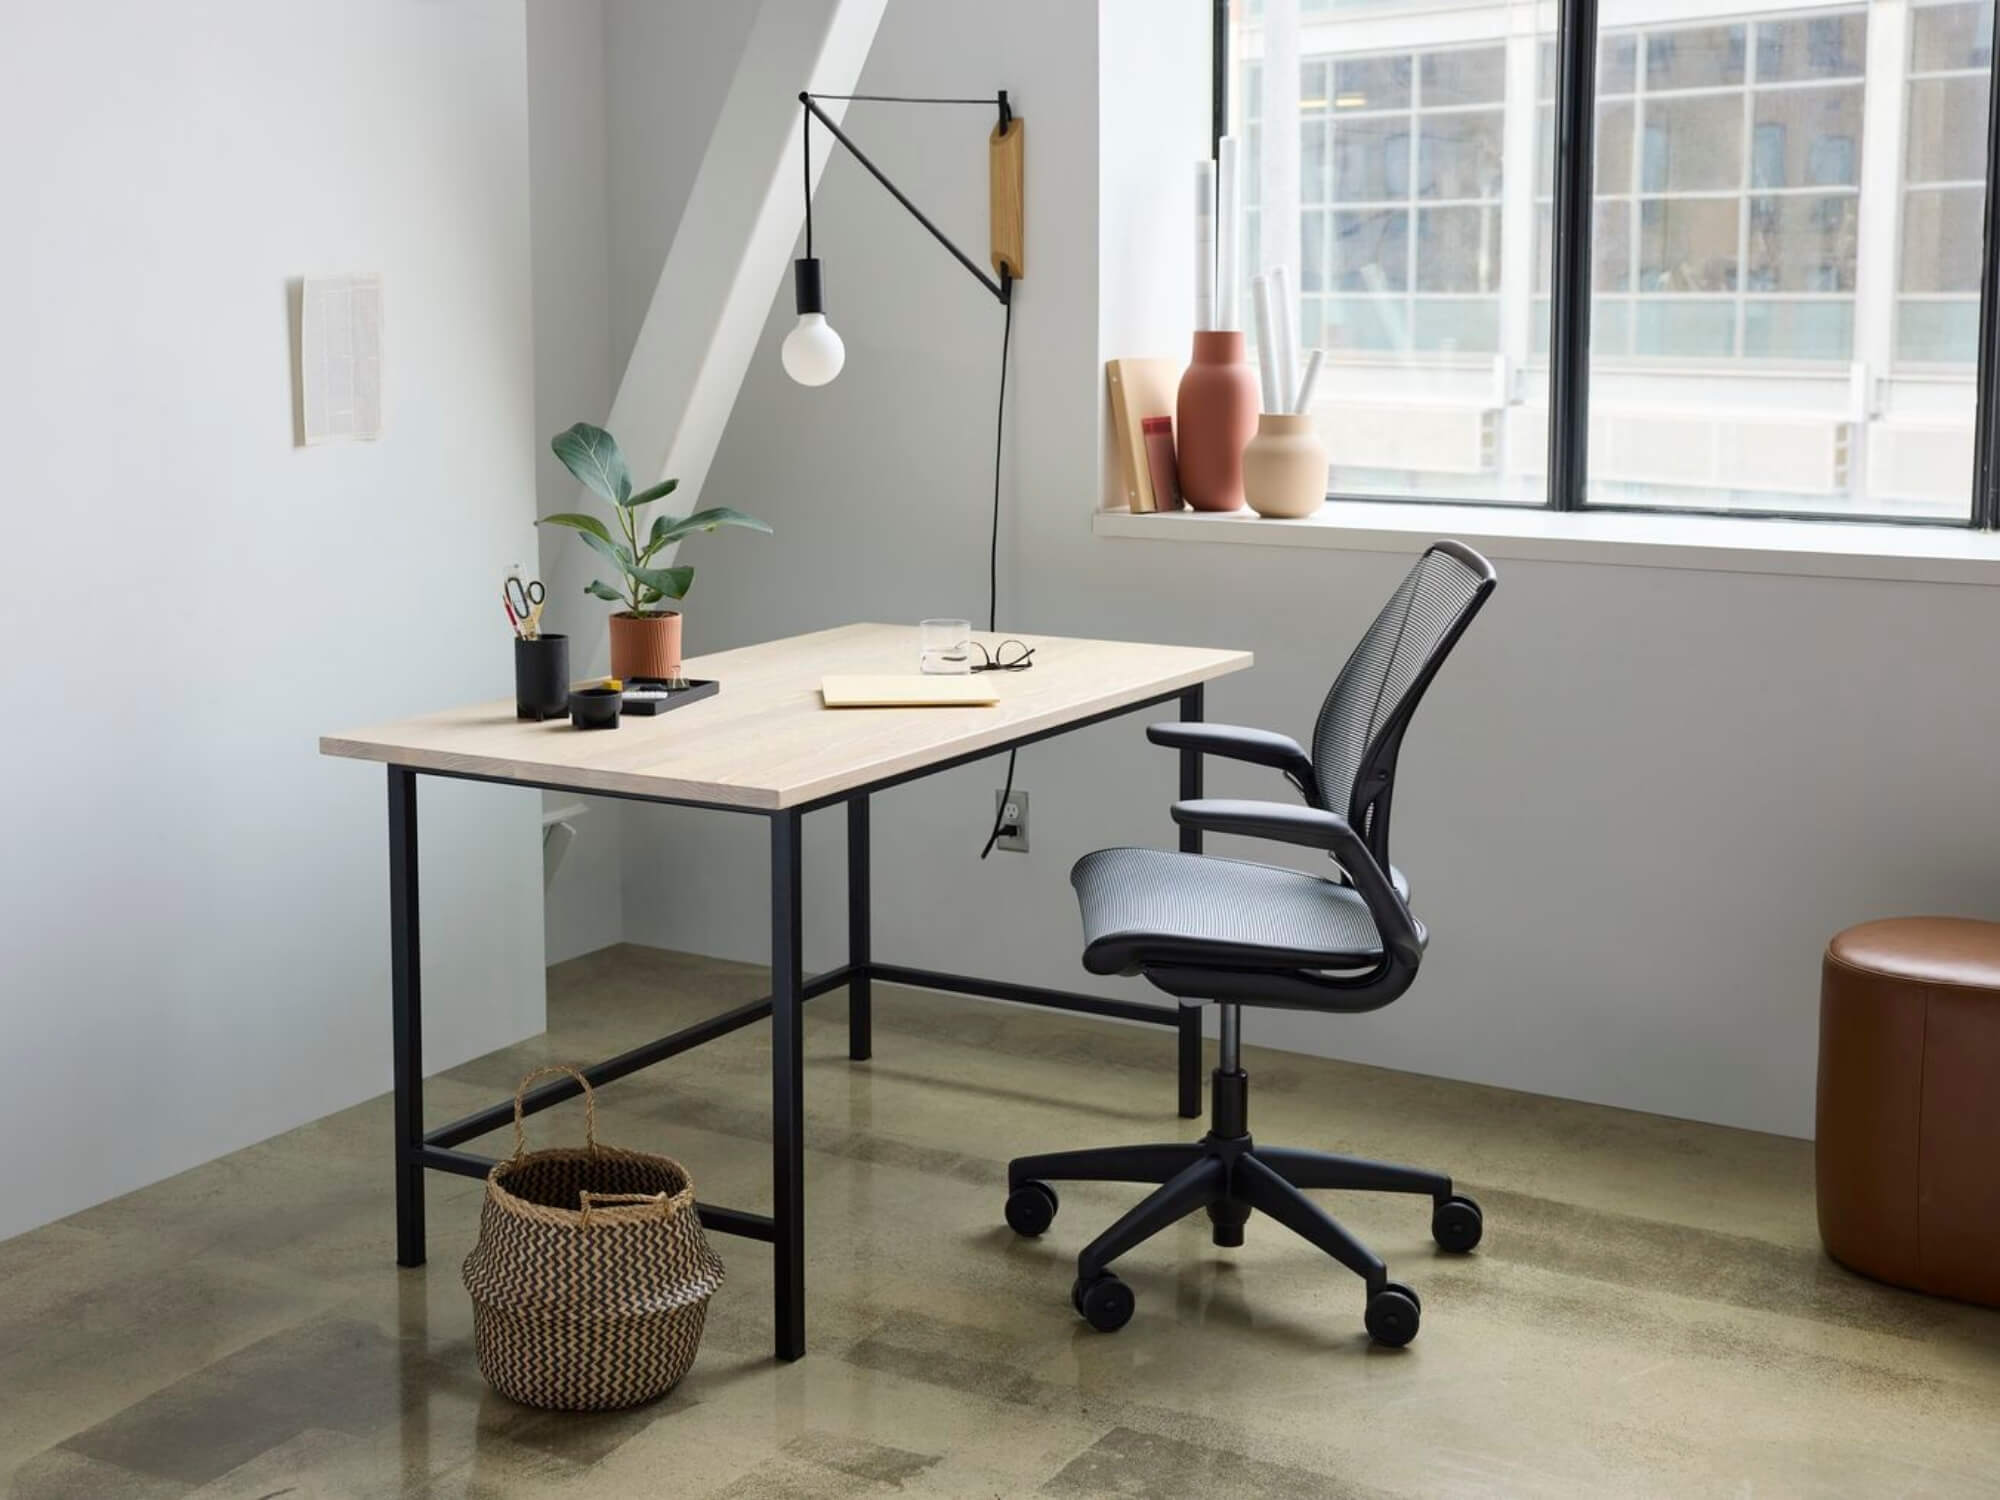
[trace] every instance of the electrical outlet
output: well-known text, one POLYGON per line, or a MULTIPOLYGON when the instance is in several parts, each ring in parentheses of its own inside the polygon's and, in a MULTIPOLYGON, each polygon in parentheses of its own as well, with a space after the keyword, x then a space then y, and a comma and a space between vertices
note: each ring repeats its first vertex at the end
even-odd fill
POLYGON ((1025 852, 1029 849, 1029 793, 1016 787, 1010 795, 1000 790, 995 792, 996 812, 1004 830, 995 841, 995 849, 1025 852))

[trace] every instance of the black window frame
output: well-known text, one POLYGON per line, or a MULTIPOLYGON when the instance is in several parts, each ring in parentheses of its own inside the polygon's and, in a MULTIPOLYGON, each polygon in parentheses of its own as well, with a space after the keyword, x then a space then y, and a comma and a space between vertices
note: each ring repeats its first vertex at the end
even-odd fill
MULTIPOLYGON (((1546 495, 1537 507, 1517 501, 1330 493, 1328 498, 1355 502, 1472 505, 1518 510, 1669 515, 2000 531, 2000 308, 2000 234, 1996 234, 1996 206, 2000 206, 2000 3, 1994 9, 1982 239, 1971 505, 1965 518, 1587 502, 1592 220, 1594 209, 1595 68, 1599 38, 1597 0, 1558 0, 1554 186, 1551 226, 1549 459, 1546 495)), ((1213 0, 1211 135, 1216 154, 1229 120, 1231 0, 1213 0)))

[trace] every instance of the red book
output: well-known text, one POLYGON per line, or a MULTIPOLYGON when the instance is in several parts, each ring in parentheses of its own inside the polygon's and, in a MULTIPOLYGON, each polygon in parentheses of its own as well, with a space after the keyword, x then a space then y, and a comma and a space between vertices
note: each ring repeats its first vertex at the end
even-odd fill
POLYGON ((1164 511, 1181 509, 1183 501, 1179 485, 1171 416, 1160 415, 1146 418, 1142 422, 1143 439, 1156 509, 1164 511))

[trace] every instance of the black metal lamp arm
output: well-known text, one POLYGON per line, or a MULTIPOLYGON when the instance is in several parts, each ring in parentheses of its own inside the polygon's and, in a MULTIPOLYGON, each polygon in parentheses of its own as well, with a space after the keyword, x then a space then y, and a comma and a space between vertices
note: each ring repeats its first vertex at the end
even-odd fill
MULTIPOLYGON (((807 256, 811 258, 811 213, 809 133, 811 117, 816 117, 866 170, 975 278, 1004 306, 1010 302, 1013 274, 1003 267, 998 280, 986 272, 954 242, 882 171, 820 106, 813 95, 802 91, 798 98, 808 113, 806 162, 807 182, 806 212, 807 256)), ((1013 116, 1004 90, 996 97, 1003 131, 1013 116)), ((959 100, 945 101, 913 100, 908 102, 986 103, 990 101, 959 100)), ((871 96, 844 96, 859 98, 871 96)))

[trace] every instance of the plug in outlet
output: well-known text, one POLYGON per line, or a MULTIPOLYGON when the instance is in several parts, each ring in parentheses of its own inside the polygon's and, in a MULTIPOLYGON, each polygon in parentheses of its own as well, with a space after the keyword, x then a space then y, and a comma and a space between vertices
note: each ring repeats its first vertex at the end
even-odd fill
POLYGON ((1029 793, 1016 787, 1010 795, 996 789, 996 813, 1003 829, 994 844, 995 849, 1025 852, 1029 850, 1029 793))

